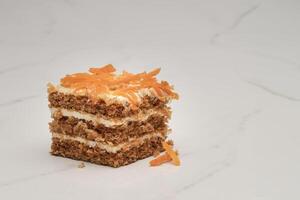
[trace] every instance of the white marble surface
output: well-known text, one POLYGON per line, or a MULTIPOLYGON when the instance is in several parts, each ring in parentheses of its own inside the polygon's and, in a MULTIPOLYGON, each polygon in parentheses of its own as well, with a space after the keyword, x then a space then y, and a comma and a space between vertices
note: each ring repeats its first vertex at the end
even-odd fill
POLYGON ((0 199, 172 199, 239 200, 300 199, 300 130, 299 126, 300 112, 300 2, 296 0, 231 0, 227 1, 207 0, 180 1, 174 0, 140 1, 81 1, 77 0, 29 1, 18 1, 0 0, 0 158, 0 199), (173 131, 172 137, 181 154, 182 166, 178 168, 168 164, 157 168, 149 168, 147 159, 123 168, 115 169, 89 164, 83 169, 77 168, 78 161, 49 156, 50 136, 47 124, 51 117, 47 106, 46 85, 48 81, 56 81, 65 74, 85 70, 90 66, 102 65, 111 62, 120 69, 137 72, 159 66, 163 68, 160 77, 174 83, 181 96, 181 100, 173 104, 174 115, 171 124, 173 131))

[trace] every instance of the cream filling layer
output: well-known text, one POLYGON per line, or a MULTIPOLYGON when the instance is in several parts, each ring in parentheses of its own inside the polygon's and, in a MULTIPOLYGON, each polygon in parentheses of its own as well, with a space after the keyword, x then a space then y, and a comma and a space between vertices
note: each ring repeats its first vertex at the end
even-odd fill
POLYGON ((52 133, 52 137, 55 138, 57 138, 61 140, 67 140, 76 141, 81 143, 90 147, 99 147, 99 148, 111 153, 115 153, 121 150, 122 149, 127 149, 131 147, 132 146, 136 146, 144 143, 145 140, 150 139, 154 137, 158 137, 163 138, 163 134, 159 133, 148 134, 138 138, 139 139, 129 139, 129 142, 123 143, 116 145, 105 144, 105 143, 88 140, 77 136, 75 137, 67 135, 56 133, 52 133))
POLYGON ((160 116, 166 115, 166 110, 158 110, 150 109, 146 111, 143 113, 139 113, 135 115, 132 116, 119 119, 111 120, 113 119, 107 119, 94 115, 88 113, 84 113, 76 111, 60 108, 50 108, 52 115, 55 115, 56 112, 61 112, 62 115, 68 117, 72 117, 88 121, 92 121, 95 124, 102 124, 107 127, 115 126, 124 124, 130 121, 144 121, 148 119, 151 115, 155 114, 162 115, 160 116))

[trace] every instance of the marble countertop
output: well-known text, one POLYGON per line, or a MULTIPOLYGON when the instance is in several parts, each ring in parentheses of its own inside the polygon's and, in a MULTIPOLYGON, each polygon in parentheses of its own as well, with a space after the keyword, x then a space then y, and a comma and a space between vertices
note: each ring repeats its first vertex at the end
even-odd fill
POLYGON ((234 0, 225 1, 205 0, 173 1, 169 0, 149 1, 81 1, 77 0, 31 1, 12 1, 0 0, 0 157, 0 199, 170 199, 241 200, 300 199, 299 187, 300 173, 300 40, 300 2, 293 0, 280 1, 234 0), (162 72, 159 77, 173 83, 181 95, 180 101, 173 103, 173 115, 171 125, 173 132, 171 136, 181 154, 182 166, 177 167, 167 164, 157 168, 149 168, 147 159, 128 166, 116 169, 86 163, 86 168, 78 169, 78 161, 50 156, 50 134, 48 128, 50 118, 46 89, 47 82, 56 81, 65 74, 85 70, 90 66, 97 66, 112 63, 121 70, 137 72, 161 66, 162 72))

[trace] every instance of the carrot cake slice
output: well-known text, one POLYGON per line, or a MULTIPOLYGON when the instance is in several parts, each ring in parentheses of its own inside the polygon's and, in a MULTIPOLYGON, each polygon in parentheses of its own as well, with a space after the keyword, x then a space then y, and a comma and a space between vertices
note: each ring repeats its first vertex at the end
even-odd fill
POLYGON ((129 73, 125 71, 117 75, 115 68, 110 64, 100 68, 90 68, 88 72, 67 75, 60 80, 60 84, 56 85, 48 83, 48 97, 52 120, 49 125, 52 136, 51 154, 54 155, 115 167, 123 166, 153 155, 164 150, 162 144, 166 139, 169 132, 168 124, 171 114, 169 103, 174 99, 178 99, 178 95, 167 81, 158 81, 156 76, 160 71, 160 69, 156 69, 148 73, 145 72, 136 74, 129 73))

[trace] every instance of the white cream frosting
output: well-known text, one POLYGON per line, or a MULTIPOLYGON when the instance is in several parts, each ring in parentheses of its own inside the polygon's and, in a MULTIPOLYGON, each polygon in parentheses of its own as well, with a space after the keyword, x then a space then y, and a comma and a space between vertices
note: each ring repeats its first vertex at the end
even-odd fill
POLYGON ((52 137, 55 138, 57 138, 61 140, 68 140, 77 141, 81 143, 90 146, 88 147, 93 147, 98 146, 99 148, 111 153, 115 153, 124 148, 128 148, 132 145, 135 145, 142 144, 145 140, 150 139, 153 137, 161 137, 162 139, 163 135, 160 133, 154 133, 145 135, 136 139, 134 138, 129 139, 129 142, 123 143, 116 145, 105 144, 105 143, 88 140, 77 136, 76 137, 62 134, 56 133, 52 133, 52 137))
POLYGON ((68 117, 72 117, 88 121, 92 121, 95 124, 102 124, 107 127, 108 127, 125 124, 129 121, 144 121, 148 119, 151 115, 155 114, 163 116, 164 115, 163 110, 160 110, 150 109, 142 113, 138 113, 138 114, 132 116, 119 119, 108 119, 87 113, 80 112, 76 111, 59 108, 52 108, 50 109, 53 116, 56 112, 59 112, 64 116, 68 117))

